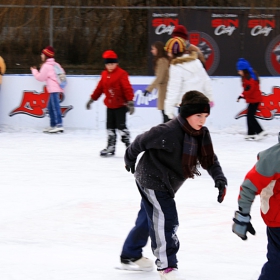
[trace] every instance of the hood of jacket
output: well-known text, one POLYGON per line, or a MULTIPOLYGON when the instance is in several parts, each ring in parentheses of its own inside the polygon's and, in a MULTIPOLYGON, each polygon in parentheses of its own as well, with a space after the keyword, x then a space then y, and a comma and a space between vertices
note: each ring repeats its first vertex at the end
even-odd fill
POLYGON ((185 54, 181 57, 176 58, 171 61, 171 67, 174 67, 178 69, 178 70, 180 69, 193 73, 194 75, 201 72, 201 67, 203 67, 202 64, 198 58, 197 60, 197 52, 193 52, 189 55, 190 54, 185 54))
POLYGON ((198 56, 197 52, 192 51, 190 54, 184 54, 183 56, 175 58, 171 60, 171 64, 175 65, 178 64, 182 64, 184 63, 193 61, 197 59, 198 57, 198 56))
POLYGON ((49 58, 47 59, 46 59, 45 63, 50 65, 54 65, 56 63, 54 58, 49 58))

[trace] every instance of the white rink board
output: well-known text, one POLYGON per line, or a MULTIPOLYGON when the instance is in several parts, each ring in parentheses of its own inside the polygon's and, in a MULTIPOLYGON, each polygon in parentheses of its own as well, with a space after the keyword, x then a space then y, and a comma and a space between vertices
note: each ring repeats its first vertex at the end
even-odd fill
MULTIPOLYGON (((74 106, 63 118, 65 128, 104 130, 106 123, 106 108, 101 97, 98 101, 93 103, 91 110, 86 110, 85 105, 101 76, 68 76, 68 84, 65 90, 65 97, 60 106, 74 106)), ((48 116, 42 117, 35 117, 25 114, 17 114, 10 116, 11 112, 20 105, 23 97, 24 91, 33 91, 39 93, 43 91, 44 83, 38 81, 31 75, 4 75, 0 95, 0 126, 5 127, 18 128, 18 127, 41 128, 48 126, 49 122, 48 116)), ((246 118, 234 119, 237 113, 246 108, 246 103, 242 99, 238 104, 236 100, 242 90, 240 77, 211 77, 213 88, 213 96, 215 104, 207 121, 207 125, 213 129, 222 130, 231 127, 241 127, 245 132, 246 128, 246 118)), ((140 76, 130 76, 130 81, 134 88, 136 87, 135 93, 136 99, 136 108, 135 113, 131 116, 127 114, 127 124, 130 129, 147 129, 162 122, 162 116, 155 106, 150 108, 148 104, 155 103, 156 96, 156 92, 146 98, 141 96, 140 87, 144 88, 153 81, 154 77, 140 76), (145 106, 144 103, 148 106, 144 107, 137 106, 145 106)), ((267 95, 272 92, 273 87, 280 87, 280 79, 276 77, 261 77, 261 90, 267 95)), ((279 128, 279 116, 271 120, 260 120, 260 123, 266 128, 279 128)))

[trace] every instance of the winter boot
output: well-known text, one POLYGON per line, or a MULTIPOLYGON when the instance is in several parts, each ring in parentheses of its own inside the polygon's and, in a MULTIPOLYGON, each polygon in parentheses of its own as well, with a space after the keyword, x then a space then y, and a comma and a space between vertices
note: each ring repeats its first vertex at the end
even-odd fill
POLYGON ((167 269, 160 271, 158 271, 160 276, 161 280, 186 280, 186 278, 179 274, 178 269, 174 268, 167 268, 167 269))
POLYGON ((127 259, 121 258, 121 266, 118 268, 122 270, 137 271, 147 271, 145 272, 152 271, 154 267, 154 266, 153 262, 149 259, 144 257, 139 258, 141 259, 136 259, 130 258, 132 259, 127 259))
POLYGON ((125 145, 127 148, 130 144, 130 131, 129 133, 128 129, 124 128, 126 129, 120 130, 119 131, 121 136, 121 140, 125 145))
POLYGON ((100 156, 111 156, 115 154, 116 137, 116 134, 114 129, 109 129, 107 130, 108 136, 108 144, 106 149, 104 149, 100 152, 100 156))

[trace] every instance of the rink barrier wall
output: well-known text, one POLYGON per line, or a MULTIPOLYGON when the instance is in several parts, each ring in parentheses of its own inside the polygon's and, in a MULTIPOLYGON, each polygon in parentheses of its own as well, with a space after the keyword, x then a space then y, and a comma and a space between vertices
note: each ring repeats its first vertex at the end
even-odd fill
MULTIPOLYGON (((7 127, 16 128, 20 127, 39 128, 39 129, 49 125, 49 117, 45 114, 46 100, 47 93, 44 88, 44 83, 38 81, 31 75, 4 75, 0 93, 0 124, 2 128, 7 127)), ((91 110, 86 110, 85 104, 89 99, 92 92, 98 83, 100 76, 67 76, 68 84, 63 95, 61 97, 61 104, 64 116, 63 120, 65 128, 104 130, 106 125, 106 108, 103 102, 103 97, 92 104, 91 110)), ((219 130, 226 129, 230 127, 243 127, 246 131, 246 117, 236 118, 237 114, 248 107, 243 99, 236 103, 237 98, 242 91, 241 81, 240 77, 211 77, 213 92, 214 106, 207 121, 207 126, 219 130)), ((127 124, 129 129, 147 129, 162 122, 162 117, 161 112, 156 108, 157 92, 154 91, 146 97, 142 96, 142 91, 153 81, 154 77, 150 76, 130 76, 130 81, 133 87, 135 95, 135 113, 132 115, 127 114, 127 124)), ((278 77, 261 77, 261 90, 266 98, 271 99, 274 104, 270 110, 274 116, 271 120, 260 120, 260 123, 267 128, 276 128, 280 127, 279 123, 280 107, 280 89, 279 85, 280 81, 278 77)))

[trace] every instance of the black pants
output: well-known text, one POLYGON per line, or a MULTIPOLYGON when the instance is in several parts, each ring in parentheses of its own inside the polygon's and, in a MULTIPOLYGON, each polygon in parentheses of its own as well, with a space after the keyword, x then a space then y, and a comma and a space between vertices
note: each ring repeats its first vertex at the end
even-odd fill
POLYGON ((121 140, 127 147, 130 143, 130 134, 126 126, 126 119, 127 107, 125 106, 123 107, 118 108, 114 109, 111 109, 107 108, 107 117, 106 126, 108 134, 108 146, 115 146, 116 142, 116 129, 118 129, 120 133, 121 137, 121 140))
POLYGON ((258 134, 263 131, 263 130, 258 122, 255 117, 255 114, 258 108, 259 103, 249 103, 247 110, 248 110, 247 115, 247 121, 248 131, 248 135, 253 135, 258 134))
POLYGON ((280 228, 275 228, 267 227, 267 236, 268 240, 267 251, 267 257, 268 261, 266 262, 262 268, 261 274, 258 280, 279 280, 280 278, 280 228))

